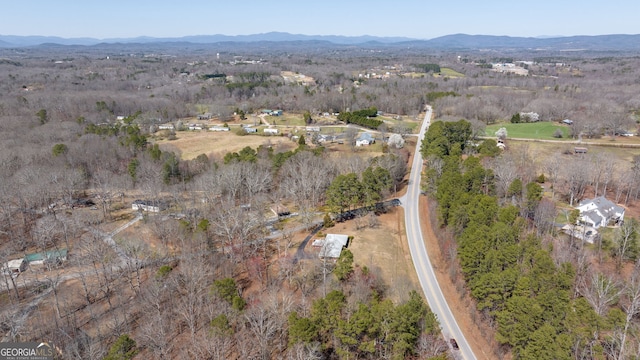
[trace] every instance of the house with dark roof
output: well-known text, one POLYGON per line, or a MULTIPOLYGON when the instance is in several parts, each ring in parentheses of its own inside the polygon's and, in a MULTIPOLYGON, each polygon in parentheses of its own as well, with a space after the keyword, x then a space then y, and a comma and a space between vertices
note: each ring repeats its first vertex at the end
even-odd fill
POLYGON ((597 228, 610 225, 610 224, 617 225, 621 224, 624 220, 625 209, 621 206, 617 205, 603 196, 601 196, 594 199, 587 199, 580 202, 576 208, 580 211, 579 223, 587 225, 597 229, 597 228))

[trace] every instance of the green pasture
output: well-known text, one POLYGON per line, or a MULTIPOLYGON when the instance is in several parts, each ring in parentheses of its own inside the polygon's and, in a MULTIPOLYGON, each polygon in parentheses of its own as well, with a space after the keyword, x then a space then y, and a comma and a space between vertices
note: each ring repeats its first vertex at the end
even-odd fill
POLYGON ((554 140, 568 140, 569 131, 568 127, 551 122, 536 122, 534 123, 521 123, 517 124, 507 123, 503 123, 488 125, 485 130, 486 136, 492 136, 502 127, 506 128, 507 132, 507 138, 545 139, 554 140), (563 132, 563 138, 554 138, 553 135, 559 129, 563 132))

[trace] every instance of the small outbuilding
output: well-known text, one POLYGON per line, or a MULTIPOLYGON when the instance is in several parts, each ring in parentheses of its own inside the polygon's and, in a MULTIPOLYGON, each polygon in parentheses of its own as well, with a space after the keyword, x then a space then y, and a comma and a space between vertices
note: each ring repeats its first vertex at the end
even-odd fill
POLYGON ((3 273, 6 275, 18 274, 26 270, 27 265, 27 261, 23 258, 19 259, 10 260, 3 264, 3 273))
POLYGON ((327 234, 320 250, 319 256, 321 259, 328 258, 335 259, 339 258, 343 248, 347 247, 349 239, 348 235, 336 234, 327 234))
POLYGON ((61 249, 59 250, 54 250, 37 253, 27 254, 25 257, 26 262, 30 265, 57 264, 61 264, 67 260, 68 249, 61 249))
POLYGON ((158 201, 140 200, 135 200, 132 204, 132 209, 134 210, 138 210, 150 212, 159 212, 165 208, 165 207, 162 203, 158 201))

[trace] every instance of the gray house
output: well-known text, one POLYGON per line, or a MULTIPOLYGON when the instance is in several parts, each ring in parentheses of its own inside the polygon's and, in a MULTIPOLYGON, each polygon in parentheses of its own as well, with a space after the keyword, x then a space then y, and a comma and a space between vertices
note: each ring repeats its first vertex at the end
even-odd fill
POLYGON ((366 146, 375 143, 375 139, 374 138, 370 133, 367 132, 363 132, 356 140, 356 146, 366 146))
POLYGON ((611 224, 616 225, 621 224, 624 220, 625 209, 602 196, 592 199, 587 199, 580 202, 576 208, 580 211, 579 223, 585 224, 597 229, 597 228, 611 224))

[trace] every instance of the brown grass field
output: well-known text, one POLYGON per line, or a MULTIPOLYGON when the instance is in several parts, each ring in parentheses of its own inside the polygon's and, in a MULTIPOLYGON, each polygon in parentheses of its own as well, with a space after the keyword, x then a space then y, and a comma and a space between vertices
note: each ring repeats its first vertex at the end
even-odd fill
POLYGON ((544 164, 545 160, 555 156, 560 156, 569 160, 574 155, 567 155, 563 152, 573 152, 574 147, 579 146, 586 147, 588 150, 587 156, 598 154, 603 154, 608 158, 614 158, 620 166, 626 166, 630 167, 634 156, 640 155, 640 148, 624 147, 619 147, 620 145, 633 144, 638 144, 638 138, 634 137, 626 138, 617 137, 615 141, 608 138, 588 141, 594 145, 578 145, 569 143, 549 142, 535 142, 511 140, 507 140, 507 146, 513 150, 521 150, 526 149, 530 156, 539 168, 544 164))
POLYGON ((422 293, 411 257, 405 235, 404 222, 404 210, 397 206, 388 213, 378 216, 379 225, 374 228, 367 227, 358 229, 354 220, 336 224, 333 228, 324 230, 330 233, 337 233, 355 236, 348 247, 354 255, 354 265, 359 266, 365 266, 382 279, 388 290, 388 295, 396 301, 408 300, 408 294, 412 290, 422 293))
POLYGON ((190 132, 184 131, 176 133, 177 140, 162 140, 156 141, 162 150, 178 150, 182 159, 187 160, 194 159, 200 154, 224 156, 228 152, 236 152, 247 146, 255 149, 261 145, 270 145, 277 149, 285 151, 295 148, 297 144, 286 137, 282 136, 273 136, 251 135, 239 136, 234 133, 235 127, 228 132, 218 132, 196 131, 190 132))

